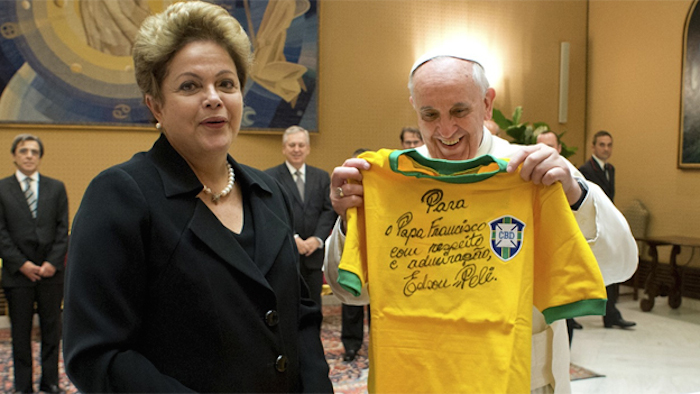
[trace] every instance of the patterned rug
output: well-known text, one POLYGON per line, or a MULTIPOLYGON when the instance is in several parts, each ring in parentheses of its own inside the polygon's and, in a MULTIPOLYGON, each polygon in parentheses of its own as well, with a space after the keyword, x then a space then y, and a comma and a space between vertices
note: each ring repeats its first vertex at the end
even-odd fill
MULTIPOLYGON (((321 336, 326 356, 330 369, 330 376, 336 394, 354 394, 367 393, 366 384, 368 369, 368 352, 367 325, 365 325, 365 339, 356 359, 351 362, 343 362, 344 349, 340 337, 341 318, 340 314, 341 306, 337 305, 323 306, 324 319, 321 336)), ((8 393, 13 391, 13 369, 11 343, 9 329, 0 329, 0 392, 8 393)), ((604 376, 573 364, 570 366, 571 380, 583 379, 604 376)), ((34 375, 37 380, 34 387, 38 387, 40 374, 39 357, 40 343, 37 329, 35 330, 33 343, 34 359, 34 375)), ((59 361, 60 385, 70 394, 77 393, 76 389, 64 373, 62 354, 59 361)))
POLYGON ((363 344, 354 361, 348 362, 343 361, 344 349, 341 340, 341 305, 323 306, 324 321, 323 320, 321 337, 325 351, 326 359, 330 368, 330 376, 336 394, 348 394, 367 393, 366 384, 369 364, 368 359, 368 344, 367 325, 365 321, 365 332, 363 344))
POLYGON ((601 377, 605 377, 605 375, 599 374, 585 368, 579 366, 572 363, 570 366, 570 380, 572 381, 590 378, 601 377))
MULTIPOLYGON (((11 341, 9 329, 0 329, 0 392, 5 393, 10 393, 14 392, 14 370, 13 366, 11 341)), ((33 370, 33 376, 35 376, 35 389, 38 389, 41 374, 40 359, 40 340, 38 328, 35 328, 33 334, 32 348, 34 357, 33 370)), ((63 364, 62 351, 59 356, 59 383, 61 387, 65 389, 67 393, 72 394, 78 391, 69 380, 65 373, 63 364)))

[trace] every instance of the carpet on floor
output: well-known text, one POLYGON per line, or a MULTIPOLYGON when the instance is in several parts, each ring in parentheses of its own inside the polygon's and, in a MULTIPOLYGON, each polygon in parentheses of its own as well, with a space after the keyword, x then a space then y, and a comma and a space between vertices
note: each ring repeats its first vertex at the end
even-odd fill
MULTIPOLYGON (((12 347, 9 329, 0 329, 0 392, 5 393, 10 393, 14 392, 14 370, 12 356, 12 347)), ((34 357, 33 368, 33 375, 35 379, 34 389, 38 389, 41 374, 40 359, 40 338, 38 328, 35 328, 33 332, 32 348, 34 357)), ((59 385, 66 390, 66 393, 71 394, 76 393, 77 389, 73 385, 68 378, 65 373, 63 362, 62 351, 59 356, 59 385)))
MULTIPOLYGON (((341 334, 341 306, 337 305, 323 306, 324 317, 321 336, 330 370, 330 378, 333 384, 335 392, 339 394, 353 394, 366 393, 366 384, 369 364, 368 357, 368 342, 367 327, 365 323, 365 339, 356 359, 351 362, 343 362, 344 349, 340 338, 341 334)), ((13 392, 13 372, 11 342, 9 329, 0 329, 0 392, 13 392)), ((570 364, 571 380, 583 379, 603 376, 577 365, 570 364)), ((38 330, 35 330, 33 343, 34 361, 34 375, 38 381, 34 384, 37 388, 40 375, 39 353, 40 345, 38 330)), ((64 371, 62 353, 59 360, 60 384, 68 394, 76 394, 77 390, 67 377, 64 371)))
POLYGON ((590 370, 574 364, 572 363, 570 366, 570 380, 573 381, 584 379, 599 377, 605 377, 605 375, 599 374, 594 372, 590 370))

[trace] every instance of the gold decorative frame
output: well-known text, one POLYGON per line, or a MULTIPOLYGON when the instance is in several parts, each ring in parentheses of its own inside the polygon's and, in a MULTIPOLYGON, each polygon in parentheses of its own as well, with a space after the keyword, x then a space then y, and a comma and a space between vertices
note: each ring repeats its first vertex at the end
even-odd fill
POLYGON ((680 112, 680 129, 678 155, 678 168, 685 169, 700 169, 700 10, 697 6, 699 0, 694 0, 690 7, 685 23, 683 49, 682 90, 680 112))

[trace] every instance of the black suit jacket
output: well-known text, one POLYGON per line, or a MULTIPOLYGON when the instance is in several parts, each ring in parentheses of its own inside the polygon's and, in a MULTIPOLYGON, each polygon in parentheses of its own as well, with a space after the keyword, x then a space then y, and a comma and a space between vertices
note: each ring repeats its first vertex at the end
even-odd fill
MULTIPOLYGON (((330 200, 330 177, 327 172, 318 168, 306 165, 306 172, 304 192, 305 197, 303 202, 300 196, 294 178, 285 163, 264 171, 277 180, 288 194, 292 204, 292 209, 294 216, 294 230, 301 238, 306 239, 314 235, 324 241, 329 236, 337 217, 330 200)), ((323 265, 324 251, 320 247, 310 256, 301 256, 301 264, 310 269, 320 269, 323 265)))
POLYGON ((40 279, 42 283, 63 283, 65 259, 68 246, 68 203, 65 185, 60 181, 43 175, 39 176, 39 198, 37 204, 37 217, 33 218, 20 184, 14 174, 0 181, 0 256, 3 260, 2 269, 2 287, 27 287, 36 286, 40 282, 33 282, 18 270, 27 261, 31 261, 37 265, 42 265, 46 260, 57 269, 53 277, 40 279))
POLYGON ((233 235, 197 196, 203 186, 186 162, 162 135, 150 151, 137 154, 129 161, 104 171, 91 182, 75 217, 68 256, 64 320, 64 355, 68 375, 81 392, 301 392, 330 392, 332 388, 320 338, 321 308, 308 299, 297 265, 298 255, 293 237, 289 202, 277 183, 262 172, 228 159, 252 211, 251 217, 244 217, 244 226, 254 226, 255 262, 233 235))
POLYGON ((615 191, 615 169, 611 164, 607 163, 606 165, 609 175, 609 180, 606 178, 604 170, 592 156, 587 162, 582 165, 579 169, 586 179, 600 186, 601 188, 610 199, 612 201, 614 201, 615 191))

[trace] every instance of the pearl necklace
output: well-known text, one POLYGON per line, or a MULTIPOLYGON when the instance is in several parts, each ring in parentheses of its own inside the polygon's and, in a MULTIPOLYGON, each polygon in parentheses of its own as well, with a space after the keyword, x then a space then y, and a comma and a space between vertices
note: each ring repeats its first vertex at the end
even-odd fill
POLYGON ((213 193, 211 189, 205 185, 203 185, 203 190, 205 194, 211 195, 212 202, 215 204, 218 204, 219 200, 229 194, 232 190, 234 185, 235 179, 235 174, 233 169, 231 165, 227 162, 228 172, 228 183, 226 187, 219 193, 213 193))

